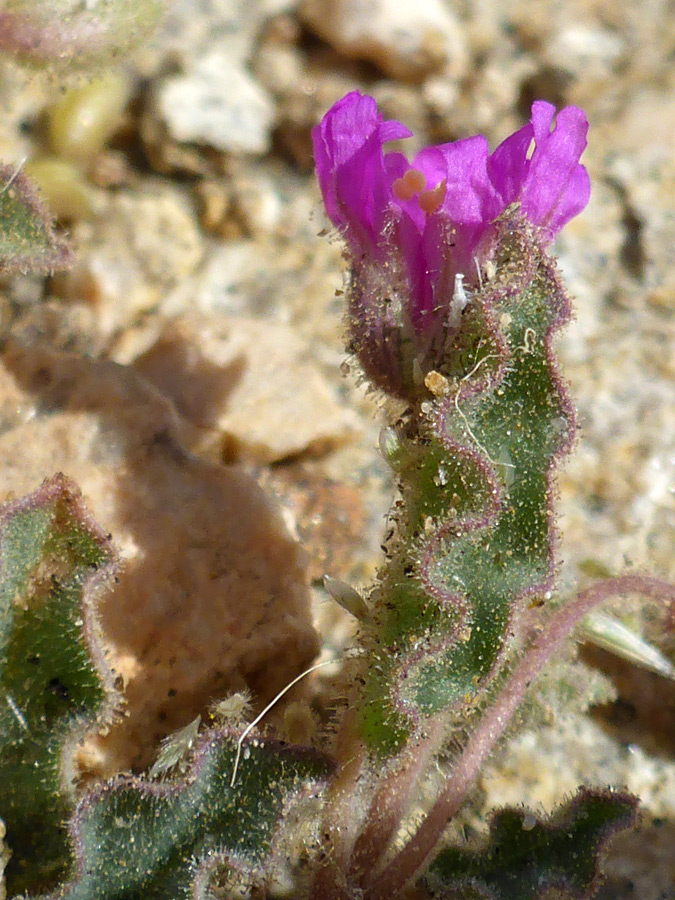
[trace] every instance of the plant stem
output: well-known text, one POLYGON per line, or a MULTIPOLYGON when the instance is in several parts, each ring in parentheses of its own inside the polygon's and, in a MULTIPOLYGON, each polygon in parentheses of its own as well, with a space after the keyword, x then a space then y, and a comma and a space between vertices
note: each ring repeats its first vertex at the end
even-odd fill
POLYGON ((408 843, 377 878, 375 884, 366 894, 367 900, 389 900, 397 896, 427 861, 435 848, 448 822, 457 812, 476 780, 483 764, 506 728, 529 687, 556 650, 560 648, 580 620, 593 608, 611 596, 620 593, 636 593, 667 602, 675 610, 675 586, 654 577, 638 575, 627 575, 603 580, 586 589, 551 617, 520 663, 508 678, 498 699, 487 711, 469 739, 456 766, 428 816, 408 843))
POLYGON ((371 882, 378 866, 410 805, 411 796, 430 760, 441 744, 446 732, 446 715, 438 715, 428 723, 415 742, 411 741, 403 752, 381 779, 367 815, 365 824, 356 842, 349 869, 349 882, 366 888, 371 882))
POLYGON ((362 774, 365 757, 365 748, 358 735, 353 709, 348 709, 343 717, 338 734, 336 750, 338 769, 328 788, 322 827, 322 836, 324 843, 324 855, 314 875, 310 900, 350 900, 346 885, 346 872, 358 825, 356 794, 362 774))

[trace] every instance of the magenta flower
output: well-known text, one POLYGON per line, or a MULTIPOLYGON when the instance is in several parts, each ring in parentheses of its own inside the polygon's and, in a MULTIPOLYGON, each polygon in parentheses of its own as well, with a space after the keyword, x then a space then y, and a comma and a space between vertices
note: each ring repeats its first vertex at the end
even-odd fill
POLYGON ((586 145, 588 124, 582 109, 567 106, 558 114, 553 131, 555 108, 544 100, 533 103, 531 122, 506 139, 491 155, 483 135, 423 149, 409 162, 403 154, 383 151, 384 143, 412 135, 400 122, 383 120, 374 99, 355 91, 345 96, 330 109, 312 133, 317 172, 328 216, 344 235, 355 270, 371 263, 399 267, 399 277, 408 283, 401 289, 408 294, 404 312, 417 335, 429 331, 448 308, 456 275, 461 273, 472 283, 487 246, 494 220, 510 205, 516 202, 546 242, 587 205, 590 192, 589 177, 579 159, 586 145))

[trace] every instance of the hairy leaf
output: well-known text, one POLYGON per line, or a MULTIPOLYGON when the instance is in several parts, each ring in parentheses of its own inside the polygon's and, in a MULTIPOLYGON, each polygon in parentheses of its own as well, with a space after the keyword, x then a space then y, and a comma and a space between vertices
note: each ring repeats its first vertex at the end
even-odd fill
POLYGON ((326 761, 317 754, 249 740, 245 747, 235 784, 231 784, 236 748, 233 736, 223 731, 209 733, 197 748, 192 768, 184 780, 161 783, 136 778, 118 779, 89 793, 81 802, 70 826, 77 859, 71 882, 51 896, 53 900, 172 900, 212 897, 214 885, 225 886, 233 872, 240 887, 257 880, 279 830, 281 815, 294 794, 315 792, 328 771, 326 761))
POLYGON ((483 849, 467 850, 453 847, 444 849, 432 864, 426 880, 436 897, 459 897, 471 900, 536 900, 554 887, 580 899, 589 898, 598 878, 598 856, 607 840, 616 831, 635 824, 637 800, 627 795, 607 791, 599 792, 584 789, 548 821, 543 822, 524 810, 506 809, 495 814, 491 823, 489 841, 483 849))
POLYGON ((393 509, 397 528, 389 547, 389 557, 373 599, 375 626, 366 633, 374 658, 361 731, 371 745, 382 751, 396 749, 414 721, 449 709, 473 708, 518 647, 518 615, 525 605, 545 602, 554 576, 552 484, 556 463, 568 448, 575 432, 575 414, 558 374, 551 347, 554 334, 569 318, 570 308, 553 263, 518 221, 504 224, 495 276, 469 303, 442 370, 427 376, 428 396, 412 405, 396 426, 399 445, 391 460, 401 483, 402 502, 393 509))
POLYGON ((29 272, 48 273, 55 269, 65 267, 70 264, 71 253, 66 242, 55 233, 52 222, 29 180, 20 172, 0 163, 0 275, 12 274, 18 272, 29 272))
POLYGON ((95 605, 98 592, 113 575, 115 556, 109 540, 86 514, 77 486, 59 474, 26 499, 6 504, 0 511, 0 785, 0 813, 7 827, 8 841, 14 852, 6 874, 11 891, 46 886, 65 868, 69 855, 63 819, 69 808, 72 791, 68 766, 68 751, 87 724, 91 724, 113 696, 112 677, 103 660, 99 644, 95 605))

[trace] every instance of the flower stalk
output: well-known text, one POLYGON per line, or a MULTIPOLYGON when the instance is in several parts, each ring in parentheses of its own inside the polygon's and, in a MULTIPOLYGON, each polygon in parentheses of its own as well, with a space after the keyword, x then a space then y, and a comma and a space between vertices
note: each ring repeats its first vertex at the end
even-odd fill
MULTIPOLYGON (((555 591, 556 545, 554 503, 556 467, 576 438, 576 414, 552 352, 554 336, 570 319, 571 308, 549 248, 558 231, 587 205, 590 193, 589 176, 580 161, 589 125, 581 109, 534 102, 530 121, 491 152, 482 135, 422 150, 411 160, 384 145, 411 135, 401 123, 384 120, 372 99, 353 91, 336 104, 313 131, 317 172, 327 214, 343 238, 350 276, 346 317, 352 350, 369 381, 395 401, 380 445, 398 480, 399 496, 390 515, 395 527, 386 544, 386 559, 366 603, 361 638, 370 667, 354 718, 370 753, 370 768, 384 769, 372 788, 370 805, 346 868, 343 849, 333 883, 335 898, 351 888, 368 900, 400 896, 434 855, 448 820, 456 814, 534 679, 584 615, 614 591, 635 591, 674 602, 675 590, 654 579, 636 575, 599 583, 556 612, 548 611, 555 591), (411 838, 392 855, 391 850, 428 762, 448 737, 464 745, 442 791, 411 838)), ((568 818, 602 807, 592 836, 598 847, 613 827, 632 821, 634 806, 630 798, 581 794, 568 818)), ((555 874, 539 872, 539 887, 561 883, 555 874)), ((598 873, 593 862, 583 876, 592 881, 598 873)))

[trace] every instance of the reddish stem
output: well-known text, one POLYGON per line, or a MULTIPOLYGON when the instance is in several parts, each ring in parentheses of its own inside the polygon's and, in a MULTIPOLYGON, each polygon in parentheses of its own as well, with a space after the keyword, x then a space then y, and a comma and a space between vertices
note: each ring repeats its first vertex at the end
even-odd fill
POLYGON ((366 819, 364 827, 356 842, 352 856, 348 877, 349 882, 363 888, 369 886, 385 853, 409 806, 412 793, 429 762, 443 740, 446 728, 445 716, 437 716, 428 723, 413 745, 408 745, 399 758, 380 780, 366 819))
POLYGON ((667 601, 675 610, 675 586, 656 578, 638 575, 627 575, 600 581, 584 591, 551 617, 520 663, 509 676, 497 700, 487 711, 469 739, 456 766, 428 816, 408 843, 375 880, 374 886, 366 893, 367 900, 390 900, 397 896, 428 860, 436 846, 449 820, 456 814, 475 782, 486 759, 505 730, 530 685, 557 649, 561 647, 579 621, 593 608, 613 595, 631 592, 667 601))
POLYGON ((338 770, 329 786, 323 818, 323 835, 325 852, 323 858, 314 874, 310 900, 348 900, 351 896, 346 887, 346 872, 355 837, 358 820, 355 808, 356 795, 365 757, 365 749, 357 733, 354 712, 349 708, 342 719, 338 734, 336 751, 338 770))

